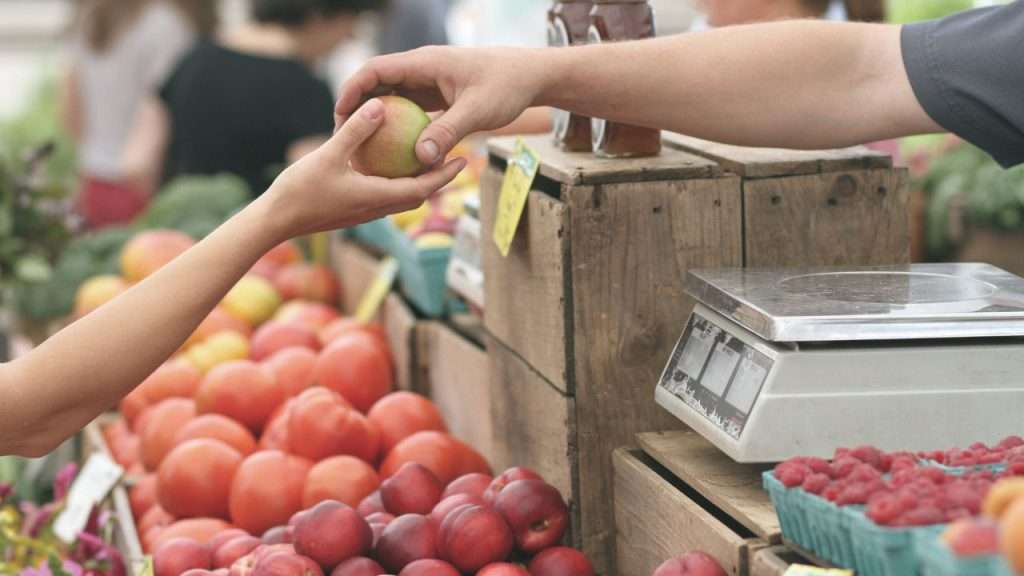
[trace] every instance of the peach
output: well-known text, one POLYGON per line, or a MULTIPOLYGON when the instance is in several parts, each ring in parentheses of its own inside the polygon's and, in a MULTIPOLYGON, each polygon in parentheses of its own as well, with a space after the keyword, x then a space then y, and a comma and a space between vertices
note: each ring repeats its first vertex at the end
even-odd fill
POLYGON ((377 560, 392 573, 396 574, 409 564, 417 560, 436 558, 437 554, 437 532, 432 522, 425 516, 414 514, 407 514, 397 518, 385 527, 376 546, 377 560))
POLYGON ((396 518, 395 516, 386 512, 375 512, 365 517, 365 518, 368 523, 379 523, 385 525, 385 526, 391 522, 396 518))
POLYGON ((433 559, 422 559, 411 563, 401 570, 398 576, 460 576, 460 572, 453 566, 449 563, 441 560, 433 559))
POLYGON ((177 397, 182 398, 193 398, 199 386, 202 374, 190 363, 182 359, 174 359, 163 364, 152 373, 139 385, 139 389, 143 391, 146 399, 151 406, 169 398, 177 397))
POLYGON ((351 455, 369 462, 375 461, 379 450, 379 440, 364 416, 355 410, 337 393, 320 387, 316 387, 306 390, 296 398, 288 417, 288 437, 302 440, 289 446, 293 453, 315 460, 337 455, 351 455))
POLYGON ((187 423, 177 434, 175 442, 179 445, 187 441, 201 438, 218 440, 237 450, 243 456, 247 456, 255 451, 257 446, 256 440, 249 430, 236 421, 220 414, 205 414, 196 417, 187 423))
POLYGON ((321 385, 334 390, 340 394, 362 413, 368 412, 375 403, 393 390, 393 368, 390 357, 375 338, 367 332, 353 331, 336 339, 321 352, 315 368, 315 379, 321 385))
POLYGON ((439 547, 443 557, 448 560, 462 572, 474 572, 489 564, 505 560, 512 551, 514 544, 512 532, 502 515, 484 506, 473 506, 452 512, 442 525, 439 537, 441 543, 439 547))
POLYGON ((430 123, 430 118, 414 101, 398 96, 384 96, 379 98, 384 108, 384 119, 382 124, 373 135, 356 150, 352 158, 352 165, 360 172, 367 175, 394 178, 415 176, 425 168, 417 156, 415 148, 419 136, 430 123))
POLYGON ((652 576, 726 576, 726 572, 714 558, 703 552, 690 552, 680 557, 666 561, 657 568, 652 576))
POLYGON ((351 558, 365 555, 371 549, 373 534, 367 523, 353 508, 336 501, 325 501, 315 506, 299 519, 294 527, 294 545, 297 553, 307 556, 329 571, 342 562, 351 558))
POLYGON ((386 510, 393 515, 411 514, 429 514, 438 503, 444 488, 442 484, 430 470, 419 464, 411 462, 402 466, 397 473, 382 482, 380 489, 382 501, 386 510))
POLYGON ((214 536, 209 540, 208 545, 212 554, 216 554, 219 547, 236 538, 243 536, 250 536, 249 532, 236 528, 231 528, 221 532, 214 536))
POLYGON ((261 540, 252 536, 245 535, 239 536, 222 544, 213 555, 213 568, 229 568, 239 559, 249 554, 255 549, 263 544, 261 540))
POLYGON ((211 558, 209 548, 195 540, 187 538, 175 538, 166 541, 159 545, 154 555, 154 576, 178 576, 189 569, 200 569, 207 570, 211 568, 211 558))
POLYGON ((221 304, 227 312, 253 326, 261 324, 270 318, 281 304, 281 296, 269 281, 253 276, 245 276, 232 288, 224 298, 221 304))
POLYGON ((309 508, 324 500, 336 500, 352 507, 358 506, 361 501, 380 487, 380 481, 376 471, 364 461, 353 456, 342 455, 328 458, 317 463, 311 470, 306 480, 303 495, 303 505, 309 508))
POLYGON ((514 533, 517 547, 525 553, 534 553, 557 544, 564 534, 568 521, 568 507, 558 490, 552 486, 540 480, 517 480, 507 485, 498 495, 494 502, 494 507, 506 520, 514 533))
POLYGON ((398 391, 386 395, 375 402, 367 413, 367 417, 381 429, 381 448, 385 454, 402 440, 420 431, 428 430, 447 432, 443 416, 434 404, 424 396, 406 391, 398 391))
POLYGON ((443 522, 447 515, 457 508, 464 505, 484 505, 483 499, 479 496, 465 493, 460 493, 448 497, 442 500, 436 505, 429 515, 432 521, 439 527, 443 522))
POLYGON ((318 564, 310 558, 298 554, 283 552, 279 552, 268 555, 257 561, 252 570, 252 576, 323 576, 323 572, 318 564))
POLYGON ((202 342, 219 333, 228 331, 237 333, 246 337, 250 336, 252 332, 252 326, 245 321, 234 316, 221 306, 216 306, 200 324, 185 343, 183 347, 187 348, 202 342))
MULTIPOLYGON (((487 565, 477 572, 477 576, 531 576, 531 572, 529 572, 520 565, 508 563, 500 562, 487 565)), ((574 573, 565 573, 568 575, 574 573)))
POLYGON ((386 574, 385 570, 375 561, 369 558, 363 557, 356 557, 345 561, 340 564, 332 571, 330 576, 381 576, 386 574))
POLYGON ((142 460, 148 470, 156 470, 166 455, 174 448, 176 435, 180 429, 196 415, 196 405, 192 400, 181 398, 170 398, 150 408, 150 421, 140 433, 142 460))
POLYGON ((91 278, 81 285, 76 293, 74 307, 74 316, 80 318, 118 296, 128 288, 128 284, 119 276, 105 275, 91 278))
POLYGON ((467 494, 479 497, 482 501, 484 493, 493 481, 492 476, 486 474, 476 473, 471 473, 459 477, 449 483, 442 495, 442 500, 457 494, 467 494))
POLYGON ((1018 572, 1024 571, 1024 499, 1019 498, 1007 507, 1001 518, 1000 527, 1000 542, 1001 548, 1011 567, 1018 572))
POLYGON ((534 557, 529 566, 529 573, 533 576, 594 576, 594 569, 588 558, 580 551, 566 547, 555 547, 544 550, 534 557))
POLYGON ((514 467, 505 471, 495 478, 483 494, 484 501, 489 504, 493 504, 499 493, 510 483, 517 480, 544 480, 541 476, 531 469, 524 467, 514 467))
POLYGON ((229 417, 255 432, 260 432, 273 413, 285 401, 284 392, 277 385, 272 372, 259 364, 243 360, 238 360, 218 365, 205 376, 196 395, 196 405, 200 414, 215 413, 229 417))
POLYGON ((194 240, 186 234, 173 230, 152 230, 138 234, 125 244, 120 255, 122 274, 129 283, 139 282, 165 265, 194 245, 194 240))
POLYGON ((273 372, 279 387, 284 391, 286 397, 290 398, 296 396, 314 384, 313 374, 318 355, 311 349, 303 347, 292 347, 278 351, 261 363, 273 372))
POLYGON ((277 321, 271 321, 262 325, 253 335, 250 345, 250 355, 253 360, 258 361, 265 360, 277 352, 292 347, 303 347, 314 351, 319 350, 320 344, 317 335, 313 330, 299 324, 277 321))
POLYGON ((284 304, 276 313, 272 320, 298 324, 318 332, 323 329, 340 316, 335 308, 321 302, 306 300, 293 300, 284 304))
POLYGON ((332 270, 326 266, 304 263, 296 263, 281 268, 274 276, 273 283, 279 294, 286 300, 304 299, 332 305, 337 305, 340 298, 340 288, 337 280, 332 270))
POLYGON ((227 502, 233 478, 243 459, 238 451, 221 441, 207 438, 200 438, 187 441, 175 447, 159 465, 157 491, 160 505, 168 512, 180 518, 201 517, 228 518, 227 502))

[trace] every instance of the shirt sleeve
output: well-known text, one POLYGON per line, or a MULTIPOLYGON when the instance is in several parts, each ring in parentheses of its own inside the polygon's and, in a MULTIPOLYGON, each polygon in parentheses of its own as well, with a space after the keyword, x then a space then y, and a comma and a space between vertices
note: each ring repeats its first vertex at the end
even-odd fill
POLYGON ((904 61, 913 91, 924 109, 938 124, 984 150, 1005 167, 1024 163, 1024 0, 1017 0, 1007 5, 967 11, 942 19, 903 26, 901 41, 904 61))

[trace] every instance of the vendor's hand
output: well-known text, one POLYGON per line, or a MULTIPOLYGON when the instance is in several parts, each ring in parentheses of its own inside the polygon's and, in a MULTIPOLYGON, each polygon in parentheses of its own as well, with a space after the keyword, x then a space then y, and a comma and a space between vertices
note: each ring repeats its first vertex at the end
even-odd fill
POLYGON ((537 61, 543 56, 540 50, 507 48, 473 49, 432 46, 400 54, 382 56, 372 59, 343 85, 335 113, 337 123, 340 127, 366 97, 394 92, 412 99, 429 112, 445 111, 424 130, 417 145, 417 155, 424 164, 433 165, 446 156, 457 143, 474 132, 498 129, 510 123, 535 102, 542 89, 544 67, 537 61))
POLYGON ((363 175, 353 169, 348 162, 354 151, 377 130, 383 121, 384 109, 381 101, 374 99, 366 103, 341 126, 330 140, 289 167, 281 174, 261 200, 266 202, 267 212, 282 239, 320 231, 344 228, 395 213, 416 208, 437 191, 449 183, 467 165, 464 159, 455 159, 416 178, 390 179, 363 175))

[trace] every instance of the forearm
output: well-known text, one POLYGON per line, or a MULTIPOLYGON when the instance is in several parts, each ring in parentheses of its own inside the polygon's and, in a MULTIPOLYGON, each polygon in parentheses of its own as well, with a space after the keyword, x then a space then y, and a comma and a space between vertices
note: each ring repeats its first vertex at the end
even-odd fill
POLYGON ((736 27, 647 41, 545 51, 539 68, 545 71, 537 103, 556 106, 588 115, 670 130, 712 140, 741 145, 804 148, 830 148, 938 130, 916 101, 903 67, 898 26, 796 21, 736 27))
POLYGON ((261 255, 283 238, 268 218, 268 202, 256 201, 193 248, 116 299, 69 326, 26 355, 5 367, 3 400, 0 404, 0 453, 41 454, 74 433, 125 395, 175 352, 207 314, 261 255))

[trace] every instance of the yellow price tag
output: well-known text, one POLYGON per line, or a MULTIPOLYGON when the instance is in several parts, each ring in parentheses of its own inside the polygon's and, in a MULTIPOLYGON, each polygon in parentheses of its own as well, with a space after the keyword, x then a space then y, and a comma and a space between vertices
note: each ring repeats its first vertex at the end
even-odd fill
POLYGON ((152 556, 146 556, 144 559, 143 565, 140 571, 139 576, 154 576, 154 571, 153 560, 152 556))
POLYGON ((539 159, 537 154, 520 139, 516 143, 514 155, 509 159, 498 202, 496 217, 493 233, 493 239, 503 257, 507 257, 514 238, 534 179, 539 168, 539 159))
POLYGON ((376 314, 391 288, 397 275, 398 269, 398 263, 394 258, 389 256, 382 260, 375 277, 370 286, 364 294, 357 307, 355 317, 358 322, 365 323, 370 321, 376 314))
POLYGON ((855 574, 852 570, 824 568, 805 565, 794 564, 788 567, 784 576, 854 576, 855 574))

